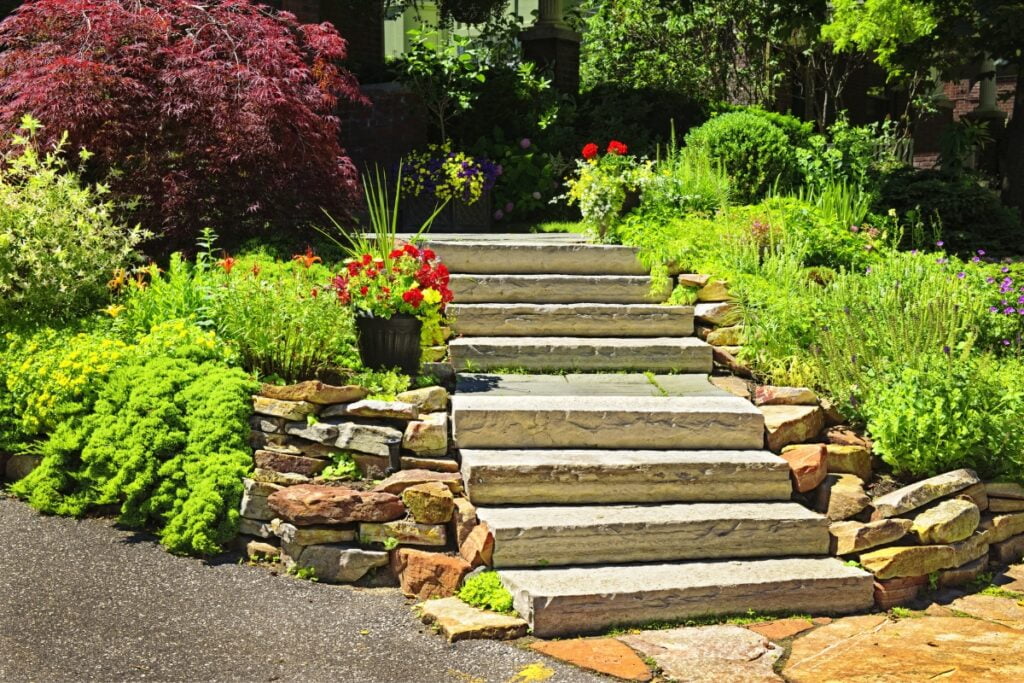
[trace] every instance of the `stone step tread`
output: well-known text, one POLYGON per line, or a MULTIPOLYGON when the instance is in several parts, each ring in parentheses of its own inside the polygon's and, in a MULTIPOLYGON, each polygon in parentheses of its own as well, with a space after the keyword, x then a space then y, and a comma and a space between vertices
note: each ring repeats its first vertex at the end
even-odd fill
POLYGON ((724 501, 789 501, 792 491, 788 463, 768 451, 674 450, 525 450, 521 449, 493 450, 463 449, 461 453, 463 475, 469 497, 476 505, 629 503, 724 501))
POLYGON ((478 303, 656 303, 666 300, 670 291, 652 292, 650 277, 641 275, 551 274, 457 274, 451 276, 450 285, 456 300, 463 304, 478 303))
POLYGON ((827 555, 829 548, 828 519, 794 502, 731 502, 727 503, 677 503, 654 505, 544 505, 520 507, 476 507, 479 520, 487 524, 494 536, 493 563, 495 567, 554 566, 624 562, 668 561, 724 558, 767 557, 783 554, 796 556, 827 555))
POLYGON ((423 245, 435 250, 453 273, 496 274, 541 274, 552 273, 575 274, 614 274, 645 275, 650 271, 638 260, 636 248, 616 245, 588 244, 582 235, 504 235, 498 236, 439 235, 429 237, 423 245))
POLYGON ((570 373, 554 375, 529 374, 458 373, 456 377, 456 394, 484 394, 492 396, 616 396, 620 397, 637 396, 717 396, 726 397, 734 395, 711 384, 707 374, 686 373, 678 374, 608 373, 570 373))
POLYGON ((584 303, 554 304, 520 303, 456 303, 449 306, 448 311, 454 319, 453 328, 457 334, 469 336, 512 336, 516 337, 557 336, 636 337, 691 336, 694 331, 694 310, 692 306, 674 306, 659 304, 606 304, 584 303))
POLYGON ((847 613, 868 609, 873 605, 873 581, 871 575, 833 558, 771 558, 743 560, 500 570, 498 575, 513 595, 515 608, 532 626, 534 635, 542 638, 601 632, 611 627, 659 621, 672 621, 701 616, 743 614, 750 610, 765 612, 806 612, 818 615, 847 613))
POLYGON ((735 396, 506 396, 482 394, 455 394, 452 399, 455 438, 459 448, 568 448, 684 450, 710 449, 760 449, 764 447, 764 416, 750 402, 735 396))
POLYGON ((456 370, 483 370, 516 367, 531 370, 565 369, 582 370, 623 370, 674 371, 690 373, 710 373, 712 366, 712 348, 703 341, 694 337, 512 337, 483 336, 456 338, 448 344, 456 370))

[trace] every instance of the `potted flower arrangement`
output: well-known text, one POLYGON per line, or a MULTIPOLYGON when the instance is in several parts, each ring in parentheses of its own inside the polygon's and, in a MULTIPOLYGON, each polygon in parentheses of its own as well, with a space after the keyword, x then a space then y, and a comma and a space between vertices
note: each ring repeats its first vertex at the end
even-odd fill
POLYGON ((621 215, 635 205, 639 195, 638 182, 643 167, 634 157, 628 154, 628 147, 620 141, 611 140, 603 155, 597 144, 589 142, 582 149, 575 173, 567 182, 567 193, 562 197, 570 204, 578 204, 584 222, 600 242, 613 242, 616 238, 614 228, 621 215))
POLYGON ((410 155, 401 165, 401 192, 403 200, 403 226, 410 227, 422 224, 423 218, 442 204, 448 205, 437 216, 434 222, 434 229, 489 228, 491 224, 491 191, 502 172, 501 166, 486 158, 477 158, 462 152, 452 151, 449 145, 431 145, 424 151, 410 155))

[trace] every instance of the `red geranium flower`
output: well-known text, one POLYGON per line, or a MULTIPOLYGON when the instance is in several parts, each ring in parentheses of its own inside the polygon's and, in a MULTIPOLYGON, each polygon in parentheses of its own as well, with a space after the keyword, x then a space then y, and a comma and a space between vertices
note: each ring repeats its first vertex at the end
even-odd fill
POLYGON ((597 156, 599 152, 599 148, 596 144, 591 142, 585 145, 582 150, 582 155, 585 159, 589 160, 593 159, 597 156))
POLYGON ((430 261, 436 259, 436 253, 432 249, 426 248, 421 251, 424 260, 430 261))
POLYGON ((422 302, 424 297, 422 293, 419 289, 413 288, 403 293, 402 297, 405 302, 410 304, 414 307, 418 307, 422 302))
POLYGON ((616 140, 610 141, 607 149, 608 153, 612 154, 621 155, 625 155, 628 150, 627 146, 623 143, 616 140))

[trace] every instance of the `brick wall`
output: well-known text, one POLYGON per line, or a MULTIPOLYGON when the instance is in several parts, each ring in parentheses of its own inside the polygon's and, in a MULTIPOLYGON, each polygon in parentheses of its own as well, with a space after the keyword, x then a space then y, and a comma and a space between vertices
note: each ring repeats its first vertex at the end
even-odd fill
POLYGON ((359 170, 377 164, 389 170, 405 155, 427 143, 427 115, 417 97, 393 83, 362 86, 362 91, 372 104, 368 107, 362 107, 342 115, 342 127, 343 143, 359 170))

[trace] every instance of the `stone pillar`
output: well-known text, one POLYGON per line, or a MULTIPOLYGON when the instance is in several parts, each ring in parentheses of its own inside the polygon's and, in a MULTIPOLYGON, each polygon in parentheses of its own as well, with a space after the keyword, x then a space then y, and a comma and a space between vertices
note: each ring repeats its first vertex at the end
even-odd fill
POLYGON ((980 122, 986 122, 992 141, 975 155, 973 168, 995 174, 999 174, 999 152, 1005 132, 1005 121, 1008 115, 998 108, 997 97, 996 63, 987 53, 978 70, 979 102, 976 108, 967 114, 970 119, 980 122))
POLYGON ((539 5, 538 19, 535 25, 520 33, 524 58, 552 71, 552 83, 557 90, 575 95, 579 90, 579 65, 581 36, 564 24, 564 0, 540 0, 539 5))

